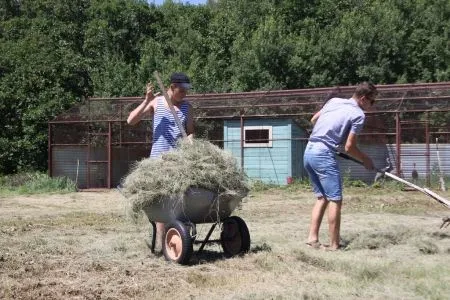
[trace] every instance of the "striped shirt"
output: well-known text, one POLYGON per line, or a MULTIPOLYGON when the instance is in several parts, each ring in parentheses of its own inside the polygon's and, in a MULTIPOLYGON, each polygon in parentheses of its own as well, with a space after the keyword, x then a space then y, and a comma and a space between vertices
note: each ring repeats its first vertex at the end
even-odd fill
MULTIPOLYGON (((178 139, 183 135, 178 127, 170 108, 165 106, 165 98, 162 96, 156 98, 157 103, 155 112, 153 118, 153 136, 152 147, 150 157, 155 158, 160 157, 164 153, 169 151, 175 147, 178 139)), ((186 125, 189 106, 188 102, 183 100, 180 106, 180 110, 176 112, 183 126, 186 131, 186 125)))

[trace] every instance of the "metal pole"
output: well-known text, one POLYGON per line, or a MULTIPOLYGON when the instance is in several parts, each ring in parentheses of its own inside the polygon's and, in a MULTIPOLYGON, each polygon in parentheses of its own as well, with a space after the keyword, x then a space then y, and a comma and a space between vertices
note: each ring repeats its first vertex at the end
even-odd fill
POLYGON ((111 148, 112 140, 112 126, 111 122, 108 122, 108 168, 107 166, 108 172, 108 188, 110 189, 112 185, 112 146, 111 148))
POLYGON ((401 176, 402 171, 401 168, 401 130, 400 117, 400 113, 398 112, 396 112, 396 166, 397 176, 401 176))
POLYGON ((123 105, 121 104, 119 105, 120 109, 120 114, 119 131, 119 143, 121 147, 122 144, 122 134, 123 118, 123 105))
POLYGON ((205 239, 201 245, 198 251, 199 254, 204 248, 209 239, 217 224, 218 223, 213 223, 213 224, 206 236, 205 239))
POLYGON ((446 191, 444 176, 443 172, 442 171, 440 156, 438 145, 439 141, 439 138, 436 138, 436 152, 438 164, 439 178, 439 183, 441 191, 446 191))
POLYGON ((52 177, 52 139, 52 134, 51 125, 49 122, 48 127, 48 176, 51 177, 52 177))
POLYGON ((244 171, 244 121, 243 116, 241 113, 240 120, 240 147, 241 165, 241 170, 244 171))
POLYGON ((426 116, 425 128, 426 148, 426 155, 425 153, 426 159, 426 184, 429 188, 431 186, 430 173, 430 143, 429 124, 429 116, 428 111, 425 116, 426 116))
POLYGON ((88 134, 87 142, 87 146, 86 161, 87 167, 86 165, 87 173, 87 177, 86 188, 90 189, 90 160, 91 142, 91 136, 90 132, 91 124, 89 121, 88 125, 88 129, 87 136, 88 134))

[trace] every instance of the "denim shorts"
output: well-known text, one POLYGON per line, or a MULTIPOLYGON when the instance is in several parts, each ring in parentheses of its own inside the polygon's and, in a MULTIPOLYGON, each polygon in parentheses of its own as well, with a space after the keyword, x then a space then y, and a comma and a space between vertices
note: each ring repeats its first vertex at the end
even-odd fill
POLYGON ((324 197, 328 200, 333 201, 342 201, 342 182, 338 162, 333 151, 321 142, 308 142, 304 155, 304 166, 308 173, 312 184, 314 194, 318 197, 324 197))

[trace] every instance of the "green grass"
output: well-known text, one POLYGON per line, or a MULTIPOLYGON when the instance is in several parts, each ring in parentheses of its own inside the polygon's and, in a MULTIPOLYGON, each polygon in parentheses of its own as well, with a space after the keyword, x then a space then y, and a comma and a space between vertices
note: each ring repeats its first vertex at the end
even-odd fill
POLYGON ((48 193, 62 193, 75 192, 77 189, 75 183, 66 177, 60 177, 50 178, 47 174, 39 172, 25 172, 11 175, 0 176, 0 196, 15 195, 26 195, 48 193))

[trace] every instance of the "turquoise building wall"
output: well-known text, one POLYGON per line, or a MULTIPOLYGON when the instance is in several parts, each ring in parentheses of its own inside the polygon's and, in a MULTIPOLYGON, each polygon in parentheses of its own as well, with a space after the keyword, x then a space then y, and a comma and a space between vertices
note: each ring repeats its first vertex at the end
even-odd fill
MULTIPOLYGON (((272 146, 248 147, 244 147, 243 155, 244 163, 244 170, 249 177, 253 179, 258 179, 264 182, 282 185, 287 184, 287 177, 300 178, 306 175, 303 166, 303 152, 307 142, 298 138, 306 138, 306 132, 290 119, 250 119, 244 121, 244 128, 248 126, 258 126, 271 127, 272 131, 272 146)), ((240 120, 224 120, 224 149, 231 152, 241 166, 241 127, 240 120)))

